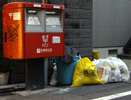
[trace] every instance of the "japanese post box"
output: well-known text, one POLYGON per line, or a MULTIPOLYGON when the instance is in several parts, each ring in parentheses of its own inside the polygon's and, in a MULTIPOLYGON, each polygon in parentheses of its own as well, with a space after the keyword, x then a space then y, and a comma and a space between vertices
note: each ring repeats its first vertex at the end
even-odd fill
POLYGON ((3 43, 4 57, 12 59, 27 59, 38 58, 47 57, 64 56, 64 42, 65 44, 64 37, 65 32, 64 23, 65 25, 64 18, 64 6, 60 5, 45 4, 35 3, 15 2, 11 3, 10 3, 3 6, 3 43))

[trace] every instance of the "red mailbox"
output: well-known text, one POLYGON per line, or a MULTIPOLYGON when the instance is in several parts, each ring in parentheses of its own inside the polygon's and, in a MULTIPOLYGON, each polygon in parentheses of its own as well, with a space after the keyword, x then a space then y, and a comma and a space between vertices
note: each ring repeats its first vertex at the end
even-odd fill
POLYGON ((3 43, 4 53, 4 57, 12 59, 25 59, 38 58, 47 57, 64 56, 64 46, 65 40, 64 42, 65 36, 64 38, 65 31, 64 24, 65 26, 64 18, 65 20, 64 10, 64 6, 60 5, 55 5, 45 4, 35 3, 15 2, 14 3, 10 3, 3 6, 3 43))

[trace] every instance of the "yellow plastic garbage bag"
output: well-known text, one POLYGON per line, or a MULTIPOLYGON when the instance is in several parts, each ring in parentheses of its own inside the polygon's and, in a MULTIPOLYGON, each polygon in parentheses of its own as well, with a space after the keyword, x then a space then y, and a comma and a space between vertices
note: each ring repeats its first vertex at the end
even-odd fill
POLYGON ((103 84, 103 82, 99 77, 95 68, 95 65, 87 58, 84 58, 80 59, 80 60, 77 64, 75 68, 75 69, 73 77, 73 82, 71 86, 71 87, 80 86, 86 85, 89 84, 103 84))

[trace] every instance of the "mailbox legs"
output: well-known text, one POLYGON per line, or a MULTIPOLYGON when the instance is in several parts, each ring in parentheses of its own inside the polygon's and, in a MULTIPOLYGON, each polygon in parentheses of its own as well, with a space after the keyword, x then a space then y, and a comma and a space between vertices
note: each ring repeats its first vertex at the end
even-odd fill
POLYGON ((45 85, 44 79, 45 81, 44 76, 44 62, 43 58, 39 58, 41 59, 30 59, 26 60, 25 66, 26 68, 25 67, 26 70, 25 72, 26 76, 25 74, 26 78, 25 76, 26 82, 26 89, 29 90, 35 90, 42 89, 46 86, 45 85))

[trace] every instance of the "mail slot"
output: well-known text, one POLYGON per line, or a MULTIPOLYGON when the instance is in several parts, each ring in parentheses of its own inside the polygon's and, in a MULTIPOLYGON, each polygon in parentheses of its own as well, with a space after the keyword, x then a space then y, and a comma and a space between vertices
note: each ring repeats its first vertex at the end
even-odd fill
POLYGON ((47 57, 64 56, 65 34, 65 17, 64 12, 65 14, 64 7, 65 6, 59 5, 45 4, 35 3, 15 2, 11 3, 10 3, 3 6, 3 41, 4 57, 12 59, 25 59, 40 58, 47 57))

